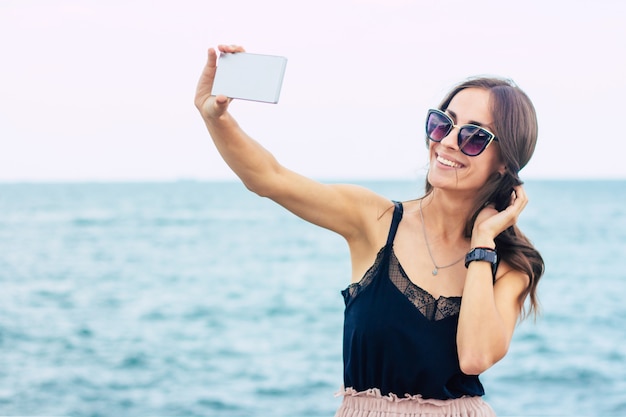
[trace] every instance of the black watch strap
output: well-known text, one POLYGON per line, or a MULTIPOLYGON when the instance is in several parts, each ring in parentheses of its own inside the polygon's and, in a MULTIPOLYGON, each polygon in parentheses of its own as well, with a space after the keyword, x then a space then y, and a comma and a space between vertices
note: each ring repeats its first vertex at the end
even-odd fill
POLYGON ((468 252, 465 258, 465 267, 467 268, 471 262, 476 261, 481 261, 490 262, 492 267, 492 273, 495 281, 495 276, 498 263, 498 258, 496 250, 489 248, 478 247, 474 248, 468 252))

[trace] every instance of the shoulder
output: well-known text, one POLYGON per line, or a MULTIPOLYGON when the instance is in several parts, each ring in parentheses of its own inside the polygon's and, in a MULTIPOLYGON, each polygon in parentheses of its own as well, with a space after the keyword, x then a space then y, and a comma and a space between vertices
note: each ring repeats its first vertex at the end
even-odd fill
POLYGON ((377 247, 381 239, 385 239, 390 225, 396 209, 396 203, 389 199, 368 189, 353 185, 351 186, 345 186, 347 192, 352 194, 352 211, 355 215, 359 214, 362 218, 362 227, 360 236, 354 236, 358 239, 367 241, 377 247))
POLYGON ((370 189, 360 185, 352 184, 347 184, 337 183, 337 184, 326 185, 337 194, 343 196, 347 202, 353 206, 370 211, 381 212, 378 214, 382 214, 390 208, 393 208, 393 202, 387 198, 377 193, 370 189))
MULTIPOLYGON (((396 210, 396 202, 369 189, 356 185, 336 185, 344 195, 348 196, 349 205, 347 209, 351 217, 358 218, 359 228, 352 234, 344 236, 348 242, 352 251, 358 253, 362 251, 368 253, 372 251, 378 251, 381 246, 385 244, 389 230, 391 224, 396 210)), ((400 202, 401 211, 406 212, 405 206, 400 202)))
POLYGON ((333 184, 328 186, 333 191, 329 197, 337 203, 341 205, 344 211, 351 216, 361 218, 361 222, 365 225, 378 223, 388 215, 390 219, 394 210, 394 202, 370 189, 360 185, 350 184, 333 184))

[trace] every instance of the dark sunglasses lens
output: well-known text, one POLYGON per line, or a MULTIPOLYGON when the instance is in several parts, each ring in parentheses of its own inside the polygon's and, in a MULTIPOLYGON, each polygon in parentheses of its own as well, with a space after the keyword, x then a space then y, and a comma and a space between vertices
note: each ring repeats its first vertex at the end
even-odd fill
POLYGON ((452 125, 448 119, 443 115, 436 112, 429 112, 427 117, 426 130, 427 135, 431 140, 439 142, 451 131, 452 125))
POLYGON ((492 136, 486 131, 478 127, 466 126, 459 131, 459 149, 468 156, 475 156, 481 153, 486 148, 492 136))

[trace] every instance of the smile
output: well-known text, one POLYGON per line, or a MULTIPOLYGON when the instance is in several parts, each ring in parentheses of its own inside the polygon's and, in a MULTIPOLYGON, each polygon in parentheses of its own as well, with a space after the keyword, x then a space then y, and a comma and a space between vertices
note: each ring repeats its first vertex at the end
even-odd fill
POLYGON ((440 163, 447 166, 454 168, 461 168, 464 166, 460 164, 453 161, 451 161, 442 157, 438 155, 437 154, 436 160, 440 163))

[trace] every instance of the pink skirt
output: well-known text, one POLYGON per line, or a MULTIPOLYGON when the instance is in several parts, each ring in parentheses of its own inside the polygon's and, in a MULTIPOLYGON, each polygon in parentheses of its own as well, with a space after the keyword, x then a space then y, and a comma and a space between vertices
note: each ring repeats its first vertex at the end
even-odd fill
POLYGON ((447 400, 425 399, 418 395, 400 398, 393 394, 382 396, 379 389, 374 389, 358 392, 351 388, 339 392, 336 396, 344 396, 343 401, 334 417, 495 417, 495 411, 480 397, 465 397, 447 400))

